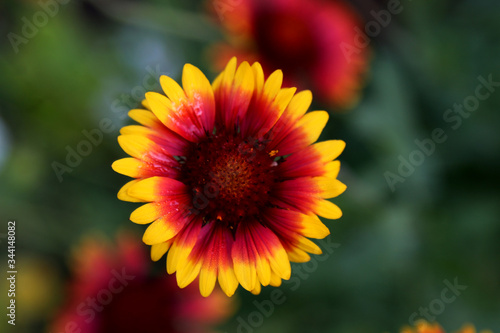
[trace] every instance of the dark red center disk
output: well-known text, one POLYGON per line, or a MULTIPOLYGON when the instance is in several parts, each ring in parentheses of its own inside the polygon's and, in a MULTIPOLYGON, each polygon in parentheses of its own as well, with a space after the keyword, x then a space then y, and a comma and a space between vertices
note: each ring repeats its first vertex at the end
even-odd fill
POLYGON ((202 215, 206 223, 213 221, 226 224, 229 228, 234 229, 240 221, 250 217, 258 217, 259 211, 268 204, 269 194, 276 180, 275 171, 277 164, 271 154, 267 153, 264 144, 257 141, 244 140, 236 136, 220 135, 214 135, 195 145, 187 155, 183 162, 183 181, 192 189, 193 203, 193 213, 202 215))

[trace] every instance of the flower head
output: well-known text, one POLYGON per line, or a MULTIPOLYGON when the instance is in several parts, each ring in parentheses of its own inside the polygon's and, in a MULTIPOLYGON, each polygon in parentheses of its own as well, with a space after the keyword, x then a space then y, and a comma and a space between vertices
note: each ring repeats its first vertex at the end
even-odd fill
POLYGON ((229 8, 219 8, 214 5, 223 26, 228 33, 230 43, 220 44, 214 48, 216 65, 222 67, 229 58, 235 55, 247 61, 260 61, 266 73, 281 67, 285 72, 287 79, 286 85, 299 87, 310 86, 320 99, 340 107, 348 107, 356 102, 363 83, 370 52, 366 45, 360 46, 356 44, 361 32, 361 21, 355 11, 345 1, 305 0, 240 0, 236 6, 229 8))
POLYGON ((446 333, 440 325, 436 323, 432 323, 432 324, 425 321, 418 321, 415 325, 414 327, 406 327, 401 330, 401 333, 446 333))
POLYGON ((121 234, 118 238, 117 246, 95 236, 86 239, 74 251, 72 278, 68 286, 65 303, 57 315, 50 328, 51 332, 107 333, 112 332, 131 333, 143 332, 160 333, 169 332, 173 333, 192 332, 204 333, 213 332, 209 328, 227 318, 232 312, 230 301, 219 289, 208 298, 201 297, 196 287, 192 287, 181 293, 174 278, 170 276, 153 277, 148 275, 148 262, 147 253, 132 236, 121 234))
MULTIPOLYGON (((401 333, 445 333, 445 330, 437 323, 429 323, 423 320, 417 322, 414 327, 406 327, 401 330, 401 333)), ((469 324, 464 324, 461 329, 454 333, 476 333, 476 330, 474 326, 469 324)), ((493 333, 490 331, 484 330, 480 333, 493 333)))
POLYGON ((171 274, 176 272, 177 281, 181 289, 191 283, 198 274, 201 294, 207 296, 212 292, 217 280, 226 294, 232 296, 239 284, 253 293, 259 293, 262 285, 279 286, 282 279, 289 279, 291 272, 290 261, 303 262, 310 260, 309 253, 321 254, 320 248, 307 238, 323 238, 330 233, 316 215, 335 220, 341 216, 341 211, 336 205, 325 199, 334 197, 345 191, 345 185, 336 179, 340 168, 340 161, 334 161, 344 149, 344 141, 334 140, 314 144, 329 118, 325 111, 306 112, 313 98, 309 91, 295 92, 296 88, 282 88, 282 71, 275 71, 266 81, 261 65, 244 62, 238 67, 234 57, 211 85, 201 71, 189 64, 185 65, 182 77, 183 89, 171 78, 162 75, 160 82, 166 95, 150 92, 146 93, 145 110, 131 110, 129 115, 143 126, 124 126, 118 139, 122 149, 132 157, 116 161, 113 165, 115 171, 137 179, 126 184, 117 194, 121 200, 146 203, 131 214, 131 221, 141 224, 151 223, 144 233, 143 241, 151 247, 152 260, 158 260, 167 252, 167 271, 171 274))

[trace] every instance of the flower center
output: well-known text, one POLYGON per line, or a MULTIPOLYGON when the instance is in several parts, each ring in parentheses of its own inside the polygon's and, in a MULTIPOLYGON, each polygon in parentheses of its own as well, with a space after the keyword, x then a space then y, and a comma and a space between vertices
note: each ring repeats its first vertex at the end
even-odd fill
POLYGON ((261 142, 253 140, 244 140, 238 137, 222 135, 214 135, 195 145, 187 155, 183 164, 182 172, 184 182, 192 189, 193 203, 192 213, 203 214, 205 223, 216 221, 226 224, 229 228, 234 229, 240 221, 246 218, 257 215, 261 209, 267 205, 270 191, 275 180, 274 169, 277 164, 272 156, 265 151, 265 145, 261 142))

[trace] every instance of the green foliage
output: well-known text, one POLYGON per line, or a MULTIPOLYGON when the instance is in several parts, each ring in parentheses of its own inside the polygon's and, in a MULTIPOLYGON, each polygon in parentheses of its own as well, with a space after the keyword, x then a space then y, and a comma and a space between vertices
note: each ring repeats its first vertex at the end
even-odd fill
MULTIPOLYGON (((359 105, 348 113, 334 113, 322 139, 339 138, 347 142, 340 178, 349 189, 337 200, 345 215, 338 221, 327 221, 332 241, 341 245, 302 280, 296 290, 289 282, 280 287, 286 298, 255 332, 396 332, 407 323, 411 314, 441 295, 444 280, 452 281, 456 277, 469 288, 435 318, 448 330, 458 329, 466 321, 500 333, 498 318, 500 311, 500 191, 500 130, 500 90, 496 91, 454 129, 444 117, 447 110, 474 93, 480 76, 500 81, 499 7, 496 1, 440 1, 406 1, 404 10, 371 44, 374 50, 370 77, 359 105), (386 171, 397 175, 401 156, 406 160, 418 147, 414 141, 430 138, 435 128, 443 128, 447 138, 402 182, 396 182, 394 192, 386 181, 386 171)), ((191 62, 210 74, 206 51, 209 43, 223 38, 214 19, 207 18, 203 5, 195 1, 130 1, 133 11, 124 6, 97 7, 91 3, 106 3, 98 0, 61 5, 59 12, 16 52, 5 37, 0 44, 0 219, 2 227, 10 219, 18 222, 18 255, 55 263, 61 276, 67 274, 68 253, 83 234, 97 230, 111 236, 118 230, 128 229, 140 235, 143 229, 127 220, 134 204, 117 201, 116 192, 127 179, 111 171, 111 163, 124 155, 116 141, 119 127, 130 121, 123 117, 127 109, 139 106, 139 100, 133 98, 134 88, 142 86, 149 66, 178 79, 182 63, 191 62), (74 151, 85 137, 82 132, 100 128, 101 119, 110 119, 114 128, 110 133, 102 131, 102 142, 92 146, 91 152, 59 179, 54 170, 54 161, 67 166, 68 147, 74 151), (133 97, 126 103, 122 98, 124 94, 133 97)), ((40 8, 36 1, 0 5, 0 34, 21 33, 24 17, 31 18, 40 8)), ((257 297, 241 291, 239 311, 220 330, 235 333, 242 317, 245 321, 256 309, 254 302, 268 300, 273 289, 268 287, 257 297)), ((40 332, 51 315, 25 312, 27 317, 18 323, 24 332, 40 332)), ((155 264, 155 269, 163 270, 163 260, 155 264)), ((61 298, 62 286, 53 299, 61 298)))

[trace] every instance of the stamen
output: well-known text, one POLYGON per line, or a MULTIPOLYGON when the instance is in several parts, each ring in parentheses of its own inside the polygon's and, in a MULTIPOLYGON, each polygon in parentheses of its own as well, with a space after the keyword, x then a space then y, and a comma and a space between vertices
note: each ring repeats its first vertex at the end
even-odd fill
POLYGON ((268 200, 272 185, 276 180, 274 173, 274 168, 277 164, 274 160, 277 150, 266 152, 265 145, 257 140, 243 140, 237 136, 221 134, 214 135, 199 143, 186 155, 186 161, 182 166, 184 181, 191 189, 196 213, 202 214, 205 222, 215 221, 223 224, 234 230, 238 223, 249 217, 257 215, 262 208, 269 205, 268 200))

